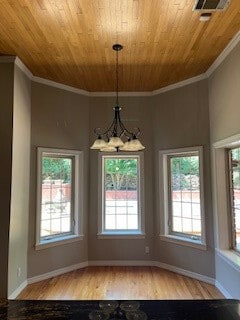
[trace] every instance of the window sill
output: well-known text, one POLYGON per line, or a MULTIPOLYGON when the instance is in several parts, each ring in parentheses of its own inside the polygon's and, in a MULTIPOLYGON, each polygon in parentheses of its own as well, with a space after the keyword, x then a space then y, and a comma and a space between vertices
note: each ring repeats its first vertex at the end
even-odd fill
POLYGON ((48 248, 62 245, 78 241, 83 240, 84 236, 82 235, 68 235, 70 236, 61 237, 49 240, 45 240, 41 242, 36 244, 35 246, 35 250, 40 250, 48 248))
POLYGON ((101 232, 103 233, 98 233, 97 236, 98 239, 144 239, 145 237, 145 233, 139 232, 101 232))
POLYGON ((217 255, 223 259, 230 265, 239 272, 240 270, 240 256, 232 250, 224 250, 216 249, 216 251, 217 255))
POLYGON ((174 243, 179 245, 186 246, 202 250, 207 250, 207 248, 206 244, 201 242, 201 241, 189 239, 171 235, 160 235, 160 239, 163 241, 174 243))

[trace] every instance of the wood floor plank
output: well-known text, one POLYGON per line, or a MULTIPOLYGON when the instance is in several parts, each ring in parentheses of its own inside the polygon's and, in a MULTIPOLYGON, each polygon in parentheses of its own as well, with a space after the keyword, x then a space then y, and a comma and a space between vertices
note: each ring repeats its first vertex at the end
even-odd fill
POLYGON ((87 267, 82 269, 76 270, 53 278, 28 285, 16 299, 37 300, 120 300, 135 299, 139 300, 144 299, 148 300, 161 299, 220 299, 225 297, 214 286, 188 277, 184 276, 156 267, 87 267))

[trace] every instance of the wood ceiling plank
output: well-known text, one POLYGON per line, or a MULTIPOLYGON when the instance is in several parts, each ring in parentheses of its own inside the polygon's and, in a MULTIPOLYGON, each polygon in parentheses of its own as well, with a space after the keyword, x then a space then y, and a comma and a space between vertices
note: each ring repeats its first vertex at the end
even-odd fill
POLYGON ((199 22, 199 13, 192 11, 194 0, 50 0, 1 0, 0 23, 0 54, 18 55, 31 71, 35 75, 90 91, 110 91, 115 90, 115 54, 112 50, 112 45, 117 42, 123 45, 124 49, 119 56, 120 65, 121 89, 125 91, 143 91, 154 90, 177 82, 204 72, 218 56, 227 44, 240 29, 240 0, 232 0, 227 10, 222 12, 214 12, 211 20, 206 23, 199 22))

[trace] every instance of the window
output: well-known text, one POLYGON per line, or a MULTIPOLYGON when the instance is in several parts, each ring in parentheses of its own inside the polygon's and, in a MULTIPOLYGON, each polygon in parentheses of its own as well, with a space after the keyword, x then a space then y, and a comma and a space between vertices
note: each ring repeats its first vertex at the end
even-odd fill
POLYGON ((229 182, 230 196, 231 216, 232 238, 232 248, 240 253, 240 147, 236 147, 238 148, 233 148, 228 151, 229 159, 229 182))
POLYGON ((238 164, 240 144, 240 133, 215 142, 212 146, 212 159, 213 166, 212 170, 213 174, 213 202, 214 216, 216 223, 216 235, 215 239, 216 243, 216 254, 233 268, 240 270, 239 243, 239 210, 238 191, 239 187, 238 178, 239 173, 238 170, 238 164))
POLYGON ((100 213, 99 234, 112 235, 131 235, 142 234, 143 230, 143 223, 142 196, 141 170, 142 166, 139 155, 125 155, 109 156, 103 155, 101 158, 101 178, 102 184, 101 188, 102 198, 101 209, 100 213))
POLYGON ((164 196, 162 196, 163 201, 164 219, 164 230, 162 230, 163 235, 170 237, 178 238, 182 240, 199 243, 204 243, 203 220, 203 194, 202 161, 202 147, 192 147, 194 148, 189 148, 161 151, 160 153, 161 163, 161 167, 163 171, 163 178, 160 182, 163 186, 162 191, 163 189, 164 196))
POLYGON ((54 242, 62 241, 68 239, 68 240, 78 237, 80 230, 79 225, 80 219, 79 215, 80 205, 79 207, 80 201, 78 194, 80 187, 79 182, 82 176, 81 169, 82 165, 82 161, 80 161, 81 152, 75 151, 51 149, 42 148, 38 148, 38 195, 37 204, 38 208, 37 213, 37 245, 45 245, 54 242))

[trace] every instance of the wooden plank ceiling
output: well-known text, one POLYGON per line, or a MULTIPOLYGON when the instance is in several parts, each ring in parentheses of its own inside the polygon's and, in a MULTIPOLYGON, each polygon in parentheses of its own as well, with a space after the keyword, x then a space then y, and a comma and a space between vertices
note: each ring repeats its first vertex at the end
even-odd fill
POLYGON ((221 12, 214 12, 212 18, 209 22, 199 22, 200 13, 191 11, 196 0, 0 0, 0 55, 17 55, 31 71, 36 76, 44 78, 89 91, 115 91, 115 53, 112 49, 113 43, 120 43, 125 47, 119 54, 120 91, 151 91, 200 74, 204 73, 240 29, 240 0, 231 0, 228 10, 221 12))

